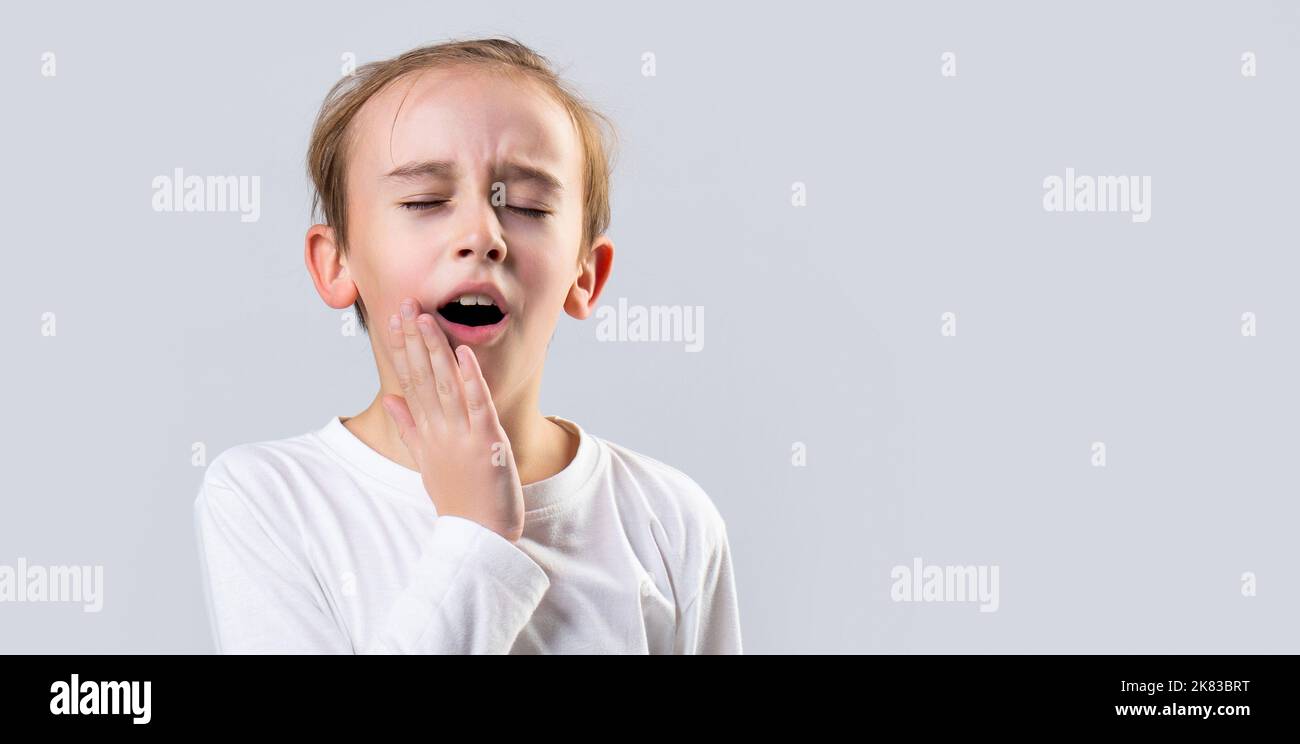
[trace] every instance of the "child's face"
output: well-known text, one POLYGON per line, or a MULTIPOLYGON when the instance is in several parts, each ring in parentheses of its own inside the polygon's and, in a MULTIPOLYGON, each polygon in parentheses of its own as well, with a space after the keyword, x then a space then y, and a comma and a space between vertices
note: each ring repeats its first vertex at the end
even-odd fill
MULTIPOLYGON (((582 152, 578 134, 564 109, 536 84, 470 67, 414 73, 368 101, 356 115, 347 171, 348 242, 347 273, 366 303, 370 324, 383 350, 388 320, 404 297, 414 297, 444 330, 453 348, 462 343, 474 348, 495 397, 509 396, 538 375, 561 308, 585 318, 596 298, 578 261, 583 219, 582 152), (480 327, 455 322, 438 311, 464 294, 493 296, 505 318, 480 327)), ((455 318, 472 323, 493 319, 490 310, 483 319, 455 318)))

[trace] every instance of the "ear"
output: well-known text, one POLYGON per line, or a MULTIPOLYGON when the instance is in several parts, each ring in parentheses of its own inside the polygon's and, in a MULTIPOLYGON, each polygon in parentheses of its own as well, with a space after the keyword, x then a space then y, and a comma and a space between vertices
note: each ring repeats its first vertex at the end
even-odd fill
POLYGON ((579 265, 579 273, 565 300, 564 309, 572 318, 583 319, 589 317, 596 307, 596 302, 611 272, 614 253, 614 246, 608 236, 603 235, 594 240, 585 260, 579 265))
POLYGON ((307 232, 305 242, 305 261, 318 293, 330 308, 341 309, 351 306, 357 299, 359 291, 352 279, 344 256, 336 241, 334 228, 326 225, 316 223, 307 232))

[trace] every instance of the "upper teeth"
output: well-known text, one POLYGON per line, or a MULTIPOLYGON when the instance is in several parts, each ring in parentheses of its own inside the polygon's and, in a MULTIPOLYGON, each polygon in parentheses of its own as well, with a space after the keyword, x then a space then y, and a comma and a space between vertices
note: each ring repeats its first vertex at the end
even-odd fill
POLYGON ((480 294, 466 294, 459 297, 458 301, 460 305, 493 305, 495 304, 489 296, 480 294))

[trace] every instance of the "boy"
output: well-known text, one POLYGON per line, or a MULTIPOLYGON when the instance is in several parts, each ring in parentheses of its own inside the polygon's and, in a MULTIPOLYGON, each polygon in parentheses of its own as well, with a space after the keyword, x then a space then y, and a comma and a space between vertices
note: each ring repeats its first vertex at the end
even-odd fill
POLYGON ((561 309, 580 320, 591 315, 612 267, 608 196, 609 166, 598 115, 566 88, 543 58, 512 39, 489 39, 439 44, 363 67, 331 89, 317 119, 307 162, 325 218, 306 233, 305 260, 318 292, 330 308, 355 306, 375 353, 381 389, 367 410, 293 438, 234 446, 212 461, 193 507, 209 612, 218 651, 338 653, 741 653, 739 617, 725 524, 709 498, 693 480, 669 466, 591 435, 571 421, 538 412, 544 356, 561 309))

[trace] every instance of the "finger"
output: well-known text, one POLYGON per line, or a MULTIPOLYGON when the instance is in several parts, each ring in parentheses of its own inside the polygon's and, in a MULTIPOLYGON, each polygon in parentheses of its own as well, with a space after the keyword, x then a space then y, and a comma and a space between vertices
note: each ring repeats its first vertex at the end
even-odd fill
POLYGON ((499 422, 489 388, 484 378, 476 356, 471 348, 462 344, 456 350, 463 385, 466 408, 473 431, 494 433, 499 427, 499 422))
POLYGON ((407 363, 415 398, 424 415, 424 423, 439 426, 443 423, 444 417, 438 397, 434 390, 434 377, 428 349, 423 334, 415 321, 421 310, 415 300, 409 298, 402 301, 401 312, 407 363))
POLYGON ((444 332, 431 314, 425 313, 417 319, 427 347, 435 382, 435 389, 441 408, 448 423, 460 430, 468 429, 468 417, 463 398, 461 377, 451 348, 444 332))
POLYGON ((422 418, 423 414, 415 398, 415 390, 410 373, 406 349, 406 339, 402 329, 400 315, 394 314, 389 318, 388 331, 388 346, 399 386, 409 413, 415 421, 422 418))
POLYGON ((391 395, 385 395, 382 399, 382 404, 397 428, 400 436, 404 444, 408 443, 413 434, 418 433, 418 428, 413 417, 408 408, 405 399, 399 396, 391 395))

